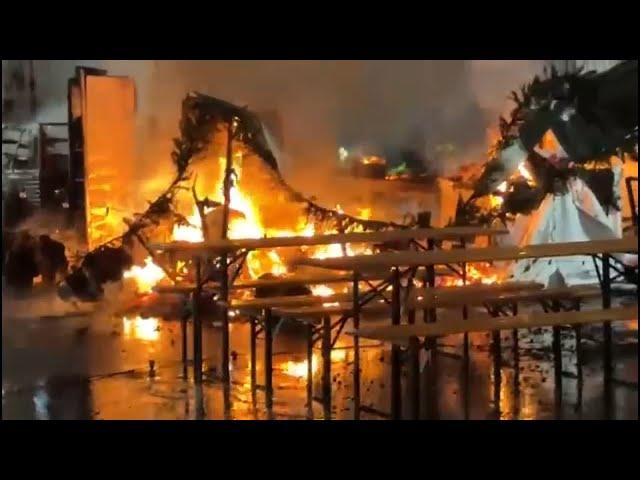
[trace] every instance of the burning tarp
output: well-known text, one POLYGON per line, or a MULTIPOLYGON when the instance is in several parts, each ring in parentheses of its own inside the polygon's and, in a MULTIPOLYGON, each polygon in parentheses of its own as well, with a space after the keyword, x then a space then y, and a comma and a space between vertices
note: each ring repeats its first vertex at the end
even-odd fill
MULTIPOLYGON (((509 120, 500 119, 500 135, 491 152, 492 158, 485 166, 469 198, 459 203, 456 215, 457 224, 477 221, 490 222, 497 218, 512 225, 512 243, 529 244, 614 238, 621 236, 620 199, 621 167, 616 155, 637 161, 637 61, 628 61, 600 74, 595 73, 559 75, 553 70, 549 78, 542 80, 537 77, 518 94, 511 92, 516 105, 509 120)), ((590 259, 561 258, 517 263, 512 272, 516 278, 547 282, 558 272, 566 283, 590 283, 596 280, 596 273, 590 259)))

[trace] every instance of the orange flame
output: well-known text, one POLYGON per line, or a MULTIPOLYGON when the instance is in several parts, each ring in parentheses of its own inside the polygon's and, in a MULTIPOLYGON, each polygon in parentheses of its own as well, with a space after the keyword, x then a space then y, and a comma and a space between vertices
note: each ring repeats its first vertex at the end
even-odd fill
MULTIPOLYGON (((485 266, 481 267, 468 264, 466 266, 466 273, 467 279, 466 284, 490 284, 499 283, 502 279, 500 275, 495 271, 491 271, 491 267, 485 266)), ((457 276, 455 277, 444 277, 440 285, 445 286, 461 286, 464 284, 462 279, 457 276)))
POLYGON ((159 329, 159 320, 153 317, 145 318, 138 316, 134 318, 123 317, 123 333, 126 338, 131 338, 150 342, 154 342, 158 340, 160 336, 159 329))
MULTIPOLYGON (((288 361, 281 365, 280 370, 287 375, 296 378, 307 378, 308 360, 305 360, 299 361, 288 361)), ((347 357, 347 353, 345 349, 338 348, 331 351, 330 357, 332 363, 344 362, 347 357)), ((312 365, 311 363, 312 373, 315 375, 318 369, 320 362, 320 356, 315 352, 312 356, 312 365)))
POLYGON ((147 257, 144 261, 145 265, 144 267, 134 266, 123 274, 125 279, 132 279, 135 281, 138 293, 150 293, 155 285, 161 280, 166 277, 165 272, 157 265, 153 261, 151 257, 147 257))

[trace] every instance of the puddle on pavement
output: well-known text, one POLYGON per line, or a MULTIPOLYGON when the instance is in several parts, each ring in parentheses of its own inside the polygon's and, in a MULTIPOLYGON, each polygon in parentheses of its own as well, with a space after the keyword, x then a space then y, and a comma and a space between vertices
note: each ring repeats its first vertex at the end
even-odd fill
MULTIPOLYGON (((205 380, 200 388, 182 377, 181 352, 181 331, 179 322, 139 316, 94 318, 83 315, 72 318, 10 316, 3 311, 3 419, 10 419, 280 419, 307 419, 309 414, 306 402, 306 361, 304 337, 284 330, 276 336, 274 346, 274 403, 272 412, 266 412, 263 389, 251 390, 249 368, 249 326, 243 323, 234 323, 231 328, 232 368, 233 383, 230 392, 230 409, 225 411, 223 385, 207 378, 215 376, 219 358, 219 331, 211 327, 204 329, 205 380)), ((511 334, 503 333, 503 362, 499 395, 499 412, 495 407, 493 388, 492 360, 489 351, 489 335, 472 334, 468 386, 461 372, 461 335, 441 340, 442 354, 438 356, 437 413, 440 419, 490 419, 605 418, 600 349, 597 340, 599 333, 596 327, 585 342, 584 382, 580 406, 575 371, 575 344, 572 333, 563 334, 563 363, 569 374, 563 378, 563 403, 560 412, 554 406, 553 364, 550 352, 550 329, 542 329, 536 333, 520 332, 519 388, 515 388, 511 334)), ((376 419, 390 408, 390 363, 388 346, 373 344, 361 350, 361 391, 364 419, 376 419)), ((351 408, 353 353, 348 344, 349 337, 343 336, 332 356, 332 419, 350 419, 354 415, 351 408)), ((616 377, 637 384, 637 329, 618 333, 620 346, 615 349, 616 377)), ((637 389, 619 386, 614 389, 612 418, 638 419, 637 389)), ((321 356, 316 350, 312 365, 314 372, 314 397, 320 397, 321 356)), ((262 341, 258 338, 257 384, 263 384, 262 341)), ((320 402, 313 401, 313 418, 322 419, 325 413, 320 402)), ((189 356, 191 351, 191 332, 188 328, 189 356)))

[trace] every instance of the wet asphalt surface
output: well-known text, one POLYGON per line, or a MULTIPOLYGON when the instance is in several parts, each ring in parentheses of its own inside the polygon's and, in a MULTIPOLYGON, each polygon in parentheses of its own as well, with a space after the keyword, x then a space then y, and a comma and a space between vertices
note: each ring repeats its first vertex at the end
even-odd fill
MULTIPOLYGON (((266 411, 263 389, 251 389, 249 371, 249 325, 240 320, 231 327, 232 386, 228 396, 230 403, 225 409, 224 390, 217 378, 219 359, 220 331, 207 321, 204 331, 205 382, 195 387, 190 365, 185 380, 181 360, 181 330, 179 321, 104 315, 62 317, 30 311, 32 299, 14 300, 3 296, 2 339, 2 419, 317 419, 351 419, 353 352, 350 348, 350 337, 342 335, 337 345, 341 351, 332 360, 332 407, 329 413, 319 401, 321 369, 320 350, 314 350, 314 401, 311 413, 306 404, 305 348, 305 337, 294 329, 281 328, 274 340, 274 403, 272 411, 266 411)), ((562 403, 555 402, 553 363, 551 353, 551 329, 519 332, 518 380, 516 384, 511 332, 502 333, 502 363, 499 399, 495 399, 489 334, 471 334, 469 376, 463 374, 461 336, 452 336, 440 340, 437 358, 437 406, 430 416, 441 419, 638 419, 637 387, 615 383, 609 404, 604 401, 600 328, 596 326, 584 332, 584 381, 581 389, 575 376, 575 338, 572 331, 563 332, 563 358, 562 403)), ((361 393, 364 419, 381 419, 390 409, 390 346, 385 344, 367 343, 361 350, 361 393)), ((616 325, 614 331, 615 379, 638 384, 637 325, 616 325)), ((263 348, 258 338, 257 384, 263 384, 263 348)), ((424 400, 420 416, 426 416, 424 400)))

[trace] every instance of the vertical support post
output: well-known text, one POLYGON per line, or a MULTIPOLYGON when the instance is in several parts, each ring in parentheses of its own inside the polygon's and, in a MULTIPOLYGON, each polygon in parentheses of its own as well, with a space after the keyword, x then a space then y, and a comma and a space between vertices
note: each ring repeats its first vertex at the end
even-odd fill
MULTIPOLYGON (((353 407, 354 419, 357 420, 360 418, 360 364, 359 341, 359 335, 355 334, 353 337, 354 357, 353 370, 353 407)), ((360 308, 359 287, 360 273, 354 270, 353 277, 353 285, 352 289, 353 297, 353 326, 356 333, 359 328, 360 320, 360 308)))
POLYGON ((273 339, 272 335, 273 331, 272 310, 267 308, 263 312, 265 343, 264 351, 265 357, 264 361, 265 365, 265 402, 267 411, 270 412, 273 406, 273 386, 272 382, 273 376, 273 367, 272 363, 273 357, 272 353, 273 343, 273 339))
MULTIPOLYGON (((437 416, 437 399, 438 395, 437 382, 437 337, 426 338, 425 347, 428 352, 428 360, 425 369, 425 383, 424 381, 427 399, 427 417, 434 420, 437 416)), ((426 266, 425 277, 425 282, 428 288, 435 289, 435 266, 432 264, 426 266)), ((436 321, 436 308, 428 308, 423 311, 424 322, 431 323, 436 321)), ((435 242, 432 238, 427 240, 428 250, 435 250, 435 242)))
POLYGON ((583 363, 582 336, 582 329, 580 325, 575 327, 576 355, 576 362, 577 384, 577 403, 578 407, 582 407, 582 400, 584 384, 582 363, 583 363))
MULTIPOLYGON (((469 398, 470 394, 469 377, 470 364, 469 347, 469 336, 468 332, 463 332, 463 351, 462 362, 463 386, 464 390, 463 401, 464 418, 469 419, 469 398)), ((463 262, 461 265, 462 269, 462 281, 463 285, 467 285, 467 263, 463 262)), ((464 321, 468 320, 469 312, 467 303, 464 303, 462 311, 462 316, 464 321)), ((463 236, 460 240, 462 248, 466 250, 466 240, 463 236)))
POLYGON ((223 396, 225 407, 225 412, 228 412, 230 408, 230 387, 231 383, 230 372, 230 343, 229 320, 229 287, 228 283, 229 279, 228 270, 229 267, 227 254, 226 253, 221 256, 222 267, 220 296, 222 301, 222 307, 221 311, 222 319, 222 366, 223 396))
POLYGON ((497 330, 492 332, 493 357, 493 371, 494 375, 493 392, 494 403, 496 415, 499 419, 500 413, 500 402, 501 380, 501 366, 502 362, 501 353, 501 335, 499 330, 497 330))
MULTIPOLYGON (((230 380, 229 357, 230 353, 229 326, 229 270, 228 254, 225 252, 221 257, 222 270, 221 275, 221 291, 220 295, 223 303, 221 312, 222 316, 222 376, 224 392, 225 411, 228 411, 230 407, 230 380)), ((228 226, 229 222, 232 180, 233 164, 233 152, 234 118, 232 117, 227 119, 227 137, 225 170, 223 184, 223 196, 224 200, 223 209, 222 230, 221 234, 223 240, 228 238, 228 226)))
POLYGON ((417 421, 420 417, 420 382, 419 359, 420 343, 418 337, 411 337, 409 340, 409 369, 408 382, 409 384, 408 393, 410 405, 410 418, 417 421))
MULTIPOLYGON (((465 369, 468 369, 469 357, 469 336, 468 332, 464 332, 463 337, 463 364, 465 369)), ((466 269, 467 265, 466 261, 461 264, 462 270, 462 281, 463 285, 467 285, 467 271, 466 269)), ((463 320, 468 320, 468 307, 466 303, 463 306, 463 320)), ((466 239, 462 236, 461 243, 462 249, 466 249, 466 239)))
POLYGON ((306 387, 307 403, 307 415, 309 419, 313 419, 313 343, 313 335, 314 331, 313 326, 310 322, 307 326, 307 383, 306 387))
MULTIPOLYGON (((577 382, 577 404, 578 408, 581 408, 584 383, 583 382, 583 371, 582 366, 583 362, 582 339, 582 329, 581 325, 577 325, 574 327, 575 335, 576 366, 577 382)), ((581 311, 581 304, 579 298, 575 303, 574 307, 576 311, 581 311)))
MULTIPOLYGON (((339 234, 343 234, 346 232, 345 231, 341 217, 338 217, 337 222, 337 230, 339 234)), ((340 244, 341 248, 342 255, 346 257, 347 255, 346 243, 343 242, 340 244)))
MULTIPOLYGON (((429 211, 418 212, 417 219, 417 224, 419 228, 430 228, 431 224, 431 212, 429 211)), ((428 269, 426 269, 424 274, 423 285, 424 290, 429 283, 430 278, 428 269)), ((415 310, 408 311, 408 323, 412 324, 415 323, 415 310)), ((429 250, 433 250, 435 246, 434 242, 428 238, 427 241, 427 245, 429 250)), ((427 315, 427 310, 425 309, 423 313, 423 321, 426 321, 427 315)), ((417 274, 417 268, 416 271, 417 274)))
POLYGON ((322 333, 322 361, 323 365, 322 382, 322 394, 325 420, 331 420, 331 360, 330 356, 331 348, 331 324, 329 315, 323 318, 322 333))
POLYGON ((561 331, 560 326, 553 326, 552 341, 552 345, 554 361, 554 390, 555 406, 558 413, 561 413, 562 395, 562 360, 561 337, 561 331))
MULTIPOLYGON (((400 419, 402 415, 401 375, 401 367, 400 349, 398 345, 394 343, 391 348, 391 407, 392 419, 400 419)), ((401 317, 400 290, 400 272, 399 267, 394 267, 393 271, 391 315, 392 325, 400 325, 401 317)))
MULTIPOLYGON (((603 370, 604 382, 605 406, 606 414, 610 415, 612 403, 612 379, 613 375, 612 354, 612 334, 611 321, 606 321, 603 326, 603 346, 604 350, 603 355, 603 370)), ((602 259, 602 305, 603 309, 609 309, 611 306, 611 287, 610 264, 610 254, 603 254, 602 259)))
POLYGON ((188 380, 188 340, 187 321, 188 317, 185 313, 181 317, 181 351, 182 369, 182 373, 184 380, 188 380))
POLYGON ((199 303, 201 296, 202 287, 201 283, 201 261, 200 257, 195 257, 196 275, 196 287, 192 295, 193 309, 193 356, 194 382, 199 385, 202 381, 202 321, 199 310, 199 303))
POLYGON ((201 383, 197 383, 194 390, 195 402, 195 420, 201 420, 205 418, 204 399, 203 388, 201 383))
POLYGON ((252 398, 255 405, 256 400, 256 396, 257 376, 257 350, 256 346, 257 340, 257 321, 253 314, 250 318, 250 382, 251 384, 252 398))
MULTIPOLYGON (((520 383, 520 367, 519 342, 518 329, 512 329, 513 349, 514 373, 514 389, 517 395, 519 393, 520 383)), ((515 302, 512 307, 512 312, 514 316, 518 315, 518 306, 515 302)))
POLYGON ((232 183, 233 161, 233 127, 234 119, 230 117, 227 121, 227 133, 226 156, 225 170, 223 184, 223 196, 224 200, 223 209, 222 230, 221 234, 223 240, 228 238, 228 228, 230 212, 230 200, 232 183))
MULTIPOLYGON (((428 288, 432 289, 435 288, 435 266, 432 264, 425 266, 425 282, 428 288)), ((424 311, 424 322, 431 323, 436 321, 436 312, 435 308, 429 308, 424 311)), ((435 243, 433 239, 428 239, 427 244, 430 251, 435 249, 435 243)))

